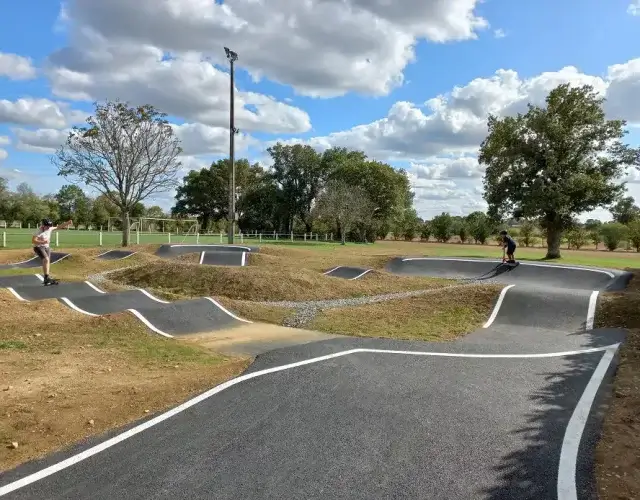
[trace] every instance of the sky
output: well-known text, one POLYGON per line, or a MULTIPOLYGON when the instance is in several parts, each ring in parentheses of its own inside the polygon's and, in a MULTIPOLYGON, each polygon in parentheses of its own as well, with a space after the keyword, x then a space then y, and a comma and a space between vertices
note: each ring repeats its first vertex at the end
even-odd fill
MULTIPOLYGON (((163 0, 68 0, 24 0, 0 5, 0 176, 9 179, 11 187, 26 181, 40 194, 54 193, 69 180, 59 177, 50 157, 73 126, 82 126, 96 101, 119 99, 136 105, 149 103, 167 114, 184 149, 181 176, 228 156, 229 66, 223 49, 226 45, 239 54, 235 73, 236 101, 236 156, 270 165, 266 149, 276 142, 311 144, 320 151, 336 145, 365 151, 370 157, 407 170, 415 193, 415 206, 420 216, 427 219, 446 211, 458 216, 487 208, 482 198, 482 168, 477 161, 477 150, 485 136, 488 113, 503 116, 526 109, 526 103, 543 104, 546 94, 559 83, 590 84, 605 97, 607 117, 627 120, 629 133, 624 140, 634 147, 640 145, 640 0, 583 0, 578 7, 570 2, 494 0, 163 0)), ((629 194, 640 200, 640 174, 634 170, 626 177, 629 194)), ((148 200, 169 209, 173 204, 173 192, 148 200)), ((598 210, 581 216, 610 219, 608 210, 598 210)))

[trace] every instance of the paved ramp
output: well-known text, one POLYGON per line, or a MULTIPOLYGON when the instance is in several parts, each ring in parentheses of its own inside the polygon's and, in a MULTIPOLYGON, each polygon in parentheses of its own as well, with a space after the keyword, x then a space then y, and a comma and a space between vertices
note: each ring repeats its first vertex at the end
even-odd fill
MULTIPOLYGON (((36 257, 20 262, 11 264, 0 264, 0 270, 16 269, 39 268, 42 266, 40 258, 36 257)), ((71 254, 59 252, 51 252, 51 259, 50 263, 54 264, 70 256, 71 254)))
POLYGON ((341 278, 349 280, 355 280, 360 278, 372 271, 372 269, 366 268, 355 267, 345 266, 339 266, 322 273, 328 276, 341 278))
POLYGON ((213 299, 205 297, 196 299, 171 302, 162 300, 143 290, 132 290, 110 293, 101 290, 89 282, 63 282, 58 285, 44 286, 39 275, 0 277, 0 287, 5 287, 18 299, 24 301, 33 301, 51 299, 56 299, 76 311, 87 315, 96 316, 127 311, 134 315, 154 332, 169 337, 226 329, 251 322, 237 316, 213 299))
POLYGON ((255 252, 259 251, 259 247, 254 247, 242 245, 222 245, 212 244, 208 245, 192 244, 164 244, 159 247, 155 254, 156 255, 163 258, 173 258, 190 253, 215 252, 255 252))
POLYGON ((132 256, 136 254, 137 252, 125 250, 110 250, 96 256, 96 259, 103 260, 120 260, 125 259, 132 256))
POLYGON ((597 290, 610 290, 624 288, 630 274, 620 271, 554 264, 521 261, 514 267, 495 261, 478 259, 414 257, 416 258, 395 258, 386 266, 389 271, 399 274, 429 276, 455 279, 478 280, 491 280, 497 282, 509 284, 522 284, 547 288, 565 288, 597 290))
POLYGON ((199 263, 203 265, 224 266, 247 266, 247 256, 248 252, 244 251, 216 251, 202 251, 200 255, 200 259, 199 263))

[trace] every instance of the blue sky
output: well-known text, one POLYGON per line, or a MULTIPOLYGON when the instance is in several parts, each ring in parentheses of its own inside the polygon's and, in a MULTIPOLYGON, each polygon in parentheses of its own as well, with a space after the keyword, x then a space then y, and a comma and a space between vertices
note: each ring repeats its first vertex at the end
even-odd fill
MULTIPOLYGON (((578 8, 569 2, 485 0, 469 7, 470 1, 453 0, 444 8, 429 0, 417 3, 400 0, 394 11, 364 0, 346 2, 357 6, 349 12, 340 3, 312 1, 304 6, 291 0, 275 0, 267 4, 233 0, 204 9, 196 0, 181 0, 182 12, 177 15, 158 0, 135 3, 74 0, 63 5, 56 1, 35 0, 3 4, 0 54, 0 138, 0 175, 9 177, 12 185, 25 180, 41 193, 56 191, 66 181, 57 176, 49 158, 58 137, 79 119, 76 111, 92 112, 91 100, 118 97, 132 101, 149 101, 170 114, 188 148, 185 167, 197 168, 226 153, 228 96, 227 67, 222 46, 226 44, 239 52, 236 82, 240 101, 253 102, 238 119, 241 131, 249 135, 238 140, 239 154, 263 161, 265 148, 274 140, 304 141, 319 147, 339 145, 363 149, 372 156, 409 169, 418 195, 416 203, 421 216, 429 217, 444 210, 463 214, 481 207, 481 174, 474 159, 487 113, 517 109, 528 101, 539 102, 553 85, 562 82, 593 83, 608 96, 610 116, 625 118, 632 124, 640 122, 640 15, 631 15, 630 0, 584 0, 578 8), (230 30, 228 25, 242 21, 244 32, 230 30), (161 62, 163 53, 175 59, 169 68, 161 62), (34 68, 33 76, 24 67, 24 60, 34 68)), ((640 145, 640 133, 631 126, 628 142, 640 145)), ((640 199, 640 184, 629 183, 630 193, 640 199)), ((158 201, 168 208, 171 204, 171 193, 158 201)))

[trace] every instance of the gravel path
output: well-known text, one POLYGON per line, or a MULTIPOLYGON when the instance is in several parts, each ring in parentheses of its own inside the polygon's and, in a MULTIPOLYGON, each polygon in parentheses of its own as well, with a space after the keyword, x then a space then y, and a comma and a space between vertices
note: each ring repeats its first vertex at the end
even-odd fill
MULTIPOLYGON (((286 318, 283 322, 283 326, 298 328, 303 327, 313 320, 316 315, 323 310, 364 305, 400 299, 426 295, 444 290, 495 283, 494 279, 485 279, 481 280, 462 280, 458 283, 448 286, 429 289, 390 293, 370 296, 309 301, 257 301, 256 304, 295 309, 294 314, 286 318)), ((125 267, 108 271, 88 276, 88 280, 97 284, 109 281, 108 275, 128 268, 125 267)), ((133 289, 137 288, 117 283, 126 288, 133 289)))

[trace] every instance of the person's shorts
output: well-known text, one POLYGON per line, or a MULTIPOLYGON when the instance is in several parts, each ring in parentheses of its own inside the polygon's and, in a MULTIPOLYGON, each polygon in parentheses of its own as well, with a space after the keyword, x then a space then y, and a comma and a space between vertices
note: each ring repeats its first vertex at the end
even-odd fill
POLYGON ((51 253, 50 247, 33 247, 34 253, 39 257, 42 259, 49 258, 51 253))
POLYGON ((515 250, 516 250, 516 246, 508 246, 507 249, 507 253, 511 255, 514 254, 515 250))

